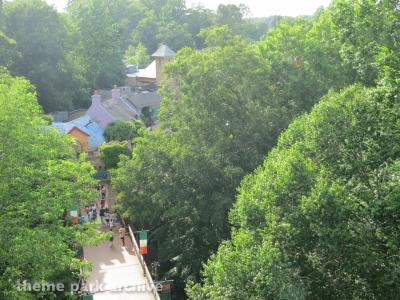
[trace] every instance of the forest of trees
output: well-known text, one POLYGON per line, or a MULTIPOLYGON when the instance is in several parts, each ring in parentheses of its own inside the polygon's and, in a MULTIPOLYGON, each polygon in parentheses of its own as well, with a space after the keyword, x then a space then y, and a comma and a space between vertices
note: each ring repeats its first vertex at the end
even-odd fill
POLYGON ((167 66, 168 79, 161 90, 163 97, 159 129, 137 139, 132 158, 123 160, 115 174, 115 184, 120 196, 120 207, 137 227, 150 229, 150 238, 165 277, 174 280, 176 298, 184 298, 184 287, 192 299, 395 299, 400 289, 397 272, 399 265, 399 220, 398 168, 400 133, 400 116, 398 95, 400 14, 397 1, 359 1, 337 0, 327 10, 320 10, 310 19, 283 20, 260 41, 250 42, 228 25, 201 31, 206 47, 202 52, 186 48, 179 52, 174 63, 167 66))
POLYGON ((107 129, 106 140, 134 139, 132 154, 116 157, 128 149, 122 144, 110 147, 107 155, 111 156, 113 185, 118 195, 118 210, 133 227, 149 229, 149 261, 160 262, 159 277, 174 280, 173 299, 281 299, 397 299, 400 292, 400 48, 400 5, 398 0, 334 0, 330 6, 309 17, 251 19, 245 6, 221 5, 215 13, 202 7, 188 8, 182 0, 107 1, 103 0, 69 0, 66 12, 60 13, 41 0, 18 0, 4 3, 0 0, 0 196, 1 219, 0 248, 0 299, 69 299, 67 294, 35 294, 18 292, 14 284, 21 278, 33 281, 76 281, 76 272, 84 263, 74 256, 73 240, 83 245, 99 242, 90 238, 93 227, 65 225, 65 213, 74 205, 84 205, 93 195, 93 168, 83 158, 74 157, 70 139, 54 132, 42 112, 86 107, 91 89, 109 87, 123 79, 124 59, 142 66, 161 42, 178 51, 175 61, 166 66, 166 78, 158 90, 162 97, 159 125, 155 131, 146 131, 137 123, 116 123, 107 129))
POLYGON ((113 85, 122 83, 125 71, 123 60, 143 66, 149 62, 149 55, 157 49, 160 43, 164 43, 176 51, 184 47, 194 47, 200 49, 204 47, 203 39, 198 35, 201 29, 223 24, 231 24, 235 32, 241 34, 250 40, 258 40, 271 28, 275 26, 279 16, 262 19, 246 19, 247 10, 245 6, 221 5, 217 12, 200 7, 187 8, 184 0, 122 0, 111 1, 105 0, 69 0, 65 12, 59 12, 42 0, 16 0, 4 2, 0 0, 0 66, 6 66, 12 75, 25 77, 37 87, 39 102, 46 112, 86 108, 89 104, 90 94, 93 89, 109 88, 113 85))

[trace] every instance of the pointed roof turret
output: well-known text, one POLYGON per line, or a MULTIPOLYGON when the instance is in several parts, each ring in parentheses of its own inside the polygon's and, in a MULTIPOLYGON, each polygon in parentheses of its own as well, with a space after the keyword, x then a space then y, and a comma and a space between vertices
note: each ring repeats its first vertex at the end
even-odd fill
POLYGON ((173 57, 177 54, 174 51, 167 46, 165 45, 161 45, 156 52, 152 54, 152 57, 173 57))

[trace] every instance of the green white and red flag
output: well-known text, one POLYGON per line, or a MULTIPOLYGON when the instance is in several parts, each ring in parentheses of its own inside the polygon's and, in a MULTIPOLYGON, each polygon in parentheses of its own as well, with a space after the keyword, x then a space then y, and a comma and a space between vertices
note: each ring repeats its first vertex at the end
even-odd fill
POLYGON ((76 224, 74 225, 78 224, 78 210, 76 206, 74 205, 71 210, 70 213, 70 215, 73 219, 73 224, 76 224))
POLYGON ((147 231, 140 231, 139 233, 139 237, 140 253, 142 254, 146 254, 148 253, 147 240, 147 231))

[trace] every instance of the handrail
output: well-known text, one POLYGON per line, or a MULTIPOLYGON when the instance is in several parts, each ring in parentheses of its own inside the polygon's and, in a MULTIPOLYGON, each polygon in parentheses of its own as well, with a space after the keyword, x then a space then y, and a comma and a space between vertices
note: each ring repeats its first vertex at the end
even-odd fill
POLYGON ((129 233, 131 239, 133 244, 134 251, 142 267, 144 275, 148 281, 151 287, 152 291, 153 294, 156 300, 160 300, 156 287, 149 271, 142 255, 139 250, 137 243, 130 225, 128 225, 129 233))

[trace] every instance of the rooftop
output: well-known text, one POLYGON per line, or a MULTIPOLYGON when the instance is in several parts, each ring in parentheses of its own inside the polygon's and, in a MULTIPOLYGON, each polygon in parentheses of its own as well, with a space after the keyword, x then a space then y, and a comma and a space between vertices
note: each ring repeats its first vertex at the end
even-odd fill
POLYGON ((157 93, 153 92, 149 92, 145 91, 140 93, 129 94, 126 96, 129 101, 130 102, 136 107, 139 109, 146 107, 150 107, 154 108, 155 107, 159 107, 161 102, 161 98, 157 93))
POLYGON ((133 73, 127 74, 127 77, 132 77, 151 78, 156 78, 156 62, 155 60, 144 69, 139 69, 137 72, 133 73))
POLYGON ((127 103, 121 98, 117 99, 109 98, 105 100, 102 100, 101 104, 105 110, 117 119, 119 120, 130 121, 134 120, 139 114, 139 113, 135 108, 131 106, 127 103))
POLYGON ((88 143, 91 148, 96 148, 105 143, 103 134, 104 132, 102 128, 95 122, 91 120, 90 116, 86 115, 83 116, 71 121, 63 123, 59 122, 53 122, 52 125, 61 132, 67 134, 75 127, 89 135, 88 143))
POLYGON ((173 57, 177 54, 174 51, 167 46, 165 45, 161 45, 158 50, 154 53, 153 52, 152 57, 173 57))

